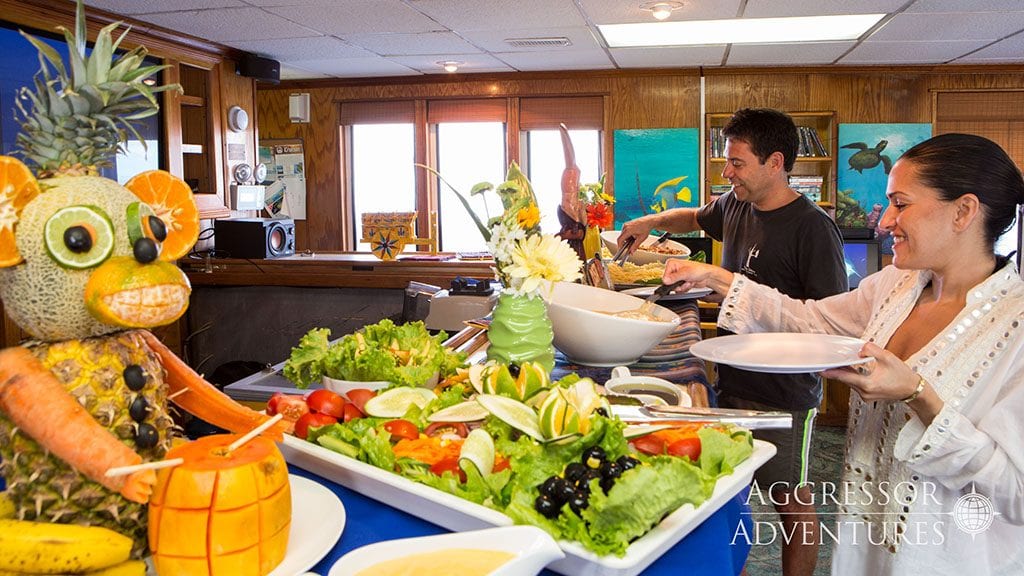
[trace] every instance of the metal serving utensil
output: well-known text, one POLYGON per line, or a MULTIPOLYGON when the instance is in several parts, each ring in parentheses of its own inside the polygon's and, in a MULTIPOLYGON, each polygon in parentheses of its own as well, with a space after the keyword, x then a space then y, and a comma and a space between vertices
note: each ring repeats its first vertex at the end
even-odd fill
POLYGON ((611 404, 611 413, 627 423, 692 422, 708 422, 729 423, 750 429, 783 429, 792 427, 792 415, 786 412, 761 412, 757 411, 699 407, 689 407, 647 404, 642 406, 611 404))

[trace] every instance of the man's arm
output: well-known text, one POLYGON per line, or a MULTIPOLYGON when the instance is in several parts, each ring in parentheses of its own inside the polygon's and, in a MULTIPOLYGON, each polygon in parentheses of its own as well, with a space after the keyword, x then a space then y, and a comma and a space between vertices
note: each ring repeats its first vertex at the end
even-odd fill
POLYGON ((630 250, 633 251, 645 240, 653 229, 675 233, 683 233, 695 231, 700 229, 697 219, 697 208, 676 208, 667 211, 648 215, 626 222, 623 226, 617 241, 619 247, 629 238, 634 238, 635 242, 630 250))

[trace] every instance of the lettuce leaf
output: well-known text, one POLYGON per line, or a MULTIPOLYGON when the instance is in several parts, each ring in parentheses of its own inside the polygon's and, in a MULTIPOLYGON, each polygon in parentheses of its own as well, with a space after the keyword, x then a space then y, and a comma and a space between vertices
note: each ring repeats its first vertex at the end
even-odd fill
POLYGON ((330 330, 325 328, 312 329, 301 337, 297 347, 292 348, 290 356, 283 368, 283 376, 294 383, 301 389, 305 389, 312 383, 319 382, 323 373, 323 361, 328 352, 330 330))

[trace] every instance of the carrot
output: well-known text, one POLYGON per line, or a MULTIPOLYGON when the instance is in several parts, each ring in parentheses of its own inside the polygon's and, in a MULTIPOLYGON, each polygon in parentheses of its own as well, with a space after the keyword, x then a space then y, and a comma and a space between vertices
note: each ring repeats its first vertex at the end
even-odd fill
POLYGON ((0 351, 0 409, 24 432, 38 443, 82 474, 113 491, 117 491, 130 500, 145 503, 156 479, 155 473, 149 470, 122 477, 106 478, 104 474, 108 468, 142 463, 142 458, 103 427, 69 394, 61 383, 26 348, 14 347, 0 351))
POLYGON ((437 437, 422 436, 414 440, 402 439, 392 447, 395 456, 399 458, 406 457, 431 465, 450 457, 458 457, 462 444, 462 440, 448 440, 437 437))
MULTIPOLYGON (((172 394, 187 388, 188 393, 178 395, 172 401, 192 414, 212 424, 226 429, 234 433, 245 433, 267 420, 267 416, 239 404, 201 377, 151 333, 140 329, 138 332, 152 351, 158 355, 167 374, 166 381, 172 394)), ((287 422, 282 421, 262 434, 280 442, 290 426, 287 422)))

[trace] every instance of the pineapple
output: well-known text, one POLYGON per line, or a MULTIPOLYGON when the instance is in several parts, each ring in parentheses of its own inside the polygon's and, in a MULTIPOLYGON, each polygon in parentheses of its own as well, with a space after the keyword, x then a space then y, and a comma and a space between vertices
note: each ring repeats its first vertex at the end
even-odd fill
MULTIPOLYGON (((235 432, 246 432, 267 418, 235 403, 187 367, 145 329, 174 322, 186 311, 190 289, 188 279, 173 262, 187 252, 198 236, 198 212, 189 188, 181 179, 159 170, 142 173, 123 185, 95 174, 120 148, 127 133, 135 131, 129 122, 156 113, 154 93, 174 87, 149 88, 142 82, 160 68, 140 66, 146 50, 139 48, 109 62, 123 35, 112 41, 113 24, 100 31, 92 54, 86 58, 84 8, 79 0, 74 34, 64 31, 71 49, 70 74, 53 49, 30 38, 39 51, 41 70, 35 81, 35 92, 23 89, 18 107, 24 126, 17 139, 21 154, 43 179, 37 180, 26 165, 13 157, 0 156, 0 297, 9 316, 35 340, 18 349, 0 349, 0 467, 19 518, 108 527, 134 538, 133 554, 139 558, 147 547, 146 503, 157 475, 151 470, 108 478, 108 469, 162 458, 170 446, 175 428, 167 410, 168 389, 188 391, 174 402, 204 419, 235 432), (48 422, 46 410, 66 415, 48 422)), ((271 433, 282 434, 283 424, 271 433)))

